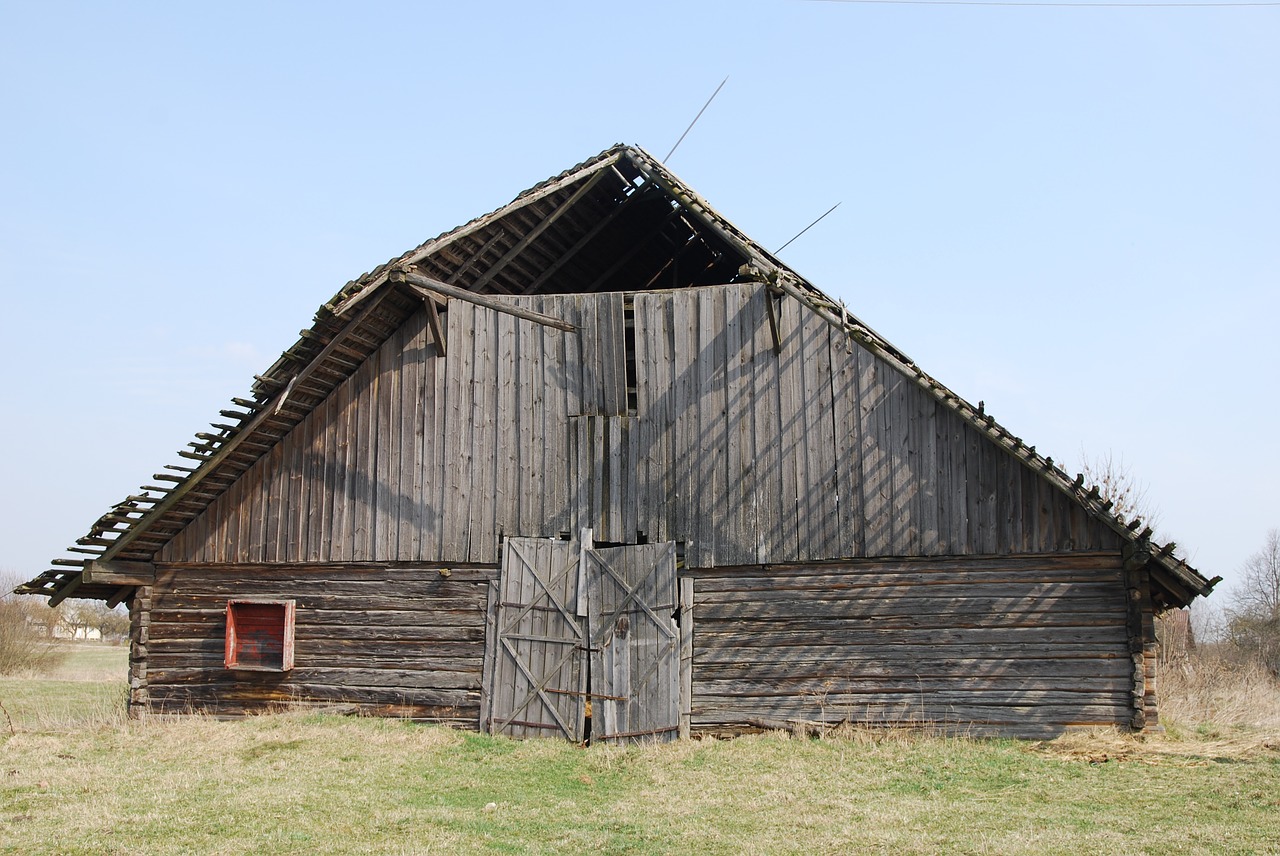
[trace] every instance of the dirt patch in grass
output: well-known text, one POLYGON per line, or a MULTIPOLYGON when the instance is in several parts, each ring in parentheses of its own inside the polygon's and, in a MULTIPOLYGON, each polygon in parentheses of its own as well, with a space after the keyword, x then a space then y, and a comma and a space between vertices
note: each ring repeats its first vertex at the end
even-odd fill
POLYGON ((1135 762, 1151 765, 1174 764, 1189 766, 1239 762, 1280 762, 1280 731, 1236 727, 1228 728, 1205 726, 1189 731, 1179 728, 1148 735, 1126 733, 1114 730, 1095 730, 1069 733, 1054 740, 1027 744, 1027 750, 1048 756, 1090 763, 1135 762))

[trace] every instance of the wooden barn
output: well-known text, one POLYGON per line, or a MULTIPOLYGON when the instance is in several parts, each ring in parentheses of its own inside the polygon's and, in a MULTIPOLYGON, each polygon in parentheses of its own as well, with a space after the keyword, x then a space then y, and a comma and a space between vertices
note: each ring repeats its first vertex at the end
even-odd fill
POLYGON ((1208 593, 1215 584, 1155 543, 1140 522, 1118 519, 1103 498, 930 376, 887 341, 738 230, 650 155, 620 145, 526 191, 505 207, 431 240, 341 288, 277 362, 170 466, 105 514, 55 567, 20 588, 25 593, 127 602, 131 617, 131 704, 134 712, 240 714, 290 702, 441 721, 497 733, 613 741, 813 723, 921 724, 976 733, 1042 736, 1078 726, 1153 727, 1156 722, 1154 615, 1208 593))

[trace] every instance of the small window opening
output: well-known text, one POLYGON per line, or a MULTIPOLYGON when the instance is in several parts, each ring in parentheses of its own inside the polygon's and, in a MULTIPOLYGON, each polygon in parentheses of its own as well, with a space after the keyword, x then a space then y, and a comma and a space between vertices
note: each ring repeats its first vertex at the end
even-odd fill
POLYGON ((628 298, 624 303, 624 338, 627 406, 628 413, 632 415, 637 414, 638 398, 637 390, 638 382, 638 374, 636 356, 637 345, 636 340, 634 301, 628 298))
POLYGON ((253 671, 287 671, 293 668, 294 648, 295 600, 229 600, 227 606, 224 665, 227 669, 253 671))

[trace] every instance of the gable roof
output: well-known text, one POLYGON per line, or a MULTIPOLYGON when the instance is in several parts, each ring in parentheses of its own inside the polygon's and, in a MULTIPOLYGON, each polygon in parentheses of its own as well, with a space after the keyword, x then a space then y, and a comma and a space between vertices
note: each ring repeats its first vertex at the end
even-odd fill
POLYGON ((1152 545, 1150 529, 1118 517, 1096 488, 1068 475, 986 414, 931 377, 878 333, 751 240, 649 154, 634 146, 618 145, 523 192, 504 207, 440 235, 348 283, 317 310, 312 326, 253 384, 249 398, 236 398, 224 417, 177 454, 186 460, 114 506, 70 550, 76 557, 53 560, 53 568, 18 588, 19 593, 49 595, 53 604, 69 596, 122 601, 132 586, 87 582, 82 572, 87 561, 147 562, 357 368, 421 303, 421 297, 399 284, 405 271, 477 294, 612 292, 760 281, 793 298, 879 356, 1122 537, 1127 559, 1151 571, 1157 606, 1178 606, 1210 591, 1218 580, 1208 580, 1173 554, 1173 545, 1152 545))

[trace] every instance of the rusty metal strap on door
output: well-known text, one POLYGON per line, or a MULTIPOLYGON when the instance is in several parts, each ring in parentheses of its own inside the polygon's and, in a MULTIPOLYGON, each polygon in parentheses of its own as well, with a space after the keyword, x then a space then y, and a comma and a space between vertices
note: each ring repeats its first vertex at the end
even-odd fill
POLYGON ((557 689, 549 688, 545 688, 545 692, 565 695, 578 696, 596 699, 600 699, 618 701, 626 701, 630 700, 630 696, 615 696, 598 693, 557 689))

